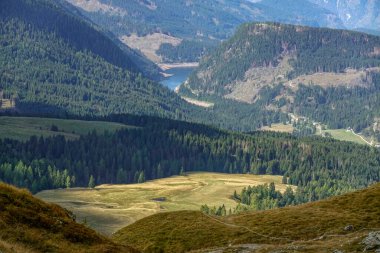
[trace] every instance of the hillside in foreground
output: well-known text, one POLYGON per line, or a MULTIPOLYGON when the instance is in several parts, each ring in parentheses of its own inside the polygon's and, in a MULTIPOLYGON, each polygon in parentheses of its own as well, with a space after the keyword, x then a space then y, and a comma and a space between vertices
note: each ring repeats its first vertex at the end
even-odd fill
POLYGON ((225 252, 236 252, 236 248, 246 248, 247 252, 286 252, 332 252, 337 249, 346 252, 362 252, 365 246, 360 243, 368 233, 380 228, 380 184, 376 184, 367 189, 343 195, 326 200, 298 206, 266 211, 246 213, 219 218, 208 216, 200 212, 190 211, 163 213, 154 215, 141 220, 121 230, 113 236, 115 240, 122 243, 133 243, 136 248, 147 251, 152 250, 156 252, 186 252, 190 251, 203 252, 225 252))
POLYGON ((28 192, 24 190, 20 190, 4 184, 0 184, 0 251, 5 253, 12 252, 21 253, 44 252, 111 252, 124 252, 126 253, 139 252, 129 247, 117 245, 108 239, 99 235, 94 231, 81 224, 76 223, 74 218, 71 213, 57 205, 47 203, 35 198, 28 192))

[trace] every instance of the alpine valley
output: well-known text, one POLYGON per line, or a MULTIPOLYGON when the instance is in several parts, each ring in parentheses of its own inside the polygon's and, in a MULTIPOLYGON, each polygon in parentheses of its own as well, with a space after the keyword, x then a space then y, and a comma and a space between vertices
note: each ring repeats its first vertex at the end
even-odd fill
POLYGON ((223 252, 329 252, 333 253, 364 252, 378 253, 380 249, 380 63, 379 8, 378 1, 258 0, 128 0, 0 0, 0 253, 73 252, 143 253, 223 252), (173 91, 162 84, 178 72, 187 77, 173 91))

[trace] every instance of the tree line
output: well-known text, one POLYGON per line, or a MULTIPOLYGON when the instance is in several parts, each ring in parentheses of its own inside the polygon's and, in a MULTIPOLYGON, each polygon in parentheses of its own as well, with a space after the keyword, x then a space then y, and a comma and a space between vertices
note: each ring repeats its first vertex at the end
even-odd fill
MULTIPOLYGON (((255 132, 248 134, 233 133, 202 125, 176 121, 150 118, 146 119, 142 118, 138 127, 131 129, 123 129, 113 133, 99 133, 93 132, 76 140, 67 140, 62 136, 44 138, 34 136, 25 142, 8 139, 0 139, 0 150, 1 180, 36 191, 60 187, 75 186, 87 187, 92 176, 95 184, 131 183, 177 175, 182 172, 201 171, 232 173, 243 173, 281 175, 287 177, 287 183, 299 186, 305 200, 316 200, 347 191, 367 186, 380 179, 380 151, 374 148, 315 137, 297 138, 286 134, 255 132)), ((113 121, 129 124, 131 119, 138 122, 138 117, 119 116, 113 116, 113 121)))
MULTIPOLYGON (((298 189, 294 191, 292 187, 288 186, 282 194, 278 189, 277 191, 274 182, 262 185, 244 187, 239 194, 235 191, 231 197, 238 203, 235 208, 227 210, 224 204, 218 207, 210 207, 206 204, 201 206, 200 210, 205 213, 209 215, 223 216, 240 213, 248 211, 267 210, 300 204, 311 201, 311 200, 304 197, 304 192, 298 189)), ((283 179, 283 183, 287 183, 287 179, 285 176, 283 179)))

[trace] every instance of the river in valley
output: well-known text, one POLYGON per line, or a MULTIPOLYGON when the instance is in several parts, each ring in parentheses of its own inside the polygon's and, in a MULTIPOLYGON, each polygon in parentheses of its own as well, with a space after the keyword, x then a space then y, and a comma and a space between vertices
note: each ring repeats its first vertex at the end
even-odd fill
POLYGON ((164 79, 161 83, 162 84, 173 90, 178 86, 184 82, 185 82, 188 77, 194 69, 194 67, 178 67, 176 68, 172 68, 165 71, 165 75, 166 74, 172 75, 171 76, 164 79))

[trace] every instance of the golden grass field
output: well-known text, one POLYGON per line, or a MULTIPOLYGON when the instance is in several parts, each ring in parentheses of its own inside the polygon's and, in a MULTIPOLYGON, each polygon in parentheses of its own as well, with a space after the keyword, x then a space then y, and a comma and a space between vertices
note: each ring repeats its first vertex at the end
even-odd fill
POLYGON ((129 36, 121 36, 120 39, 123 43, 134 49, 141 51, 147 58, 156 63, 162 63, 162 57, 155 52, 160 48, 162 43, 168 43, 174 46, 179 45, 182 41, 182 39, 160 33, 152 33, 154 34, 149 34, 145 36, 141 37, 136 34, 132 34, 129 36))
POLYGON ((279 123, 280 124, 273 124, 269 127, 270 126, 265 126, 261 128, 261 130, 266 131, 280 132, 287 133, 293 133, 294 129, 295 128, 291 125, 279 123))
POLYGON ((236 175, 213 173, 192 173, 186 176, 176 176, 168 178, 151 181, 141 184, 119 185, 102 185, 92 189, 82 188, 51 190, 39 192, 36 196, 46 201, 56 203, 74 212, 77 216, 77 220, 80 222, 86 218, 87 224, 91 227, 105 235, 109 235, 126 226, 134 222, 150 215, 162 212, 186 210, 199 210, 201 205, 206 204, 210 206, 217 206, 225 204, 227 208, 232 208, 236 206, 236 202, 230 198, 235 190, 240 191, 243 187, 268 183, 275 182, 276 188, 282 191, 286 189, 286 185, 281 184, 282 177, 278 176, 236 175))
POLYGON ((369 145, 364 140, 350 131, 348 131, 345 129, 334 129, 332 130, 323 130, 324 133, 329 133, 335 139, 342 141, 347 141, 365 145, 369 145))

